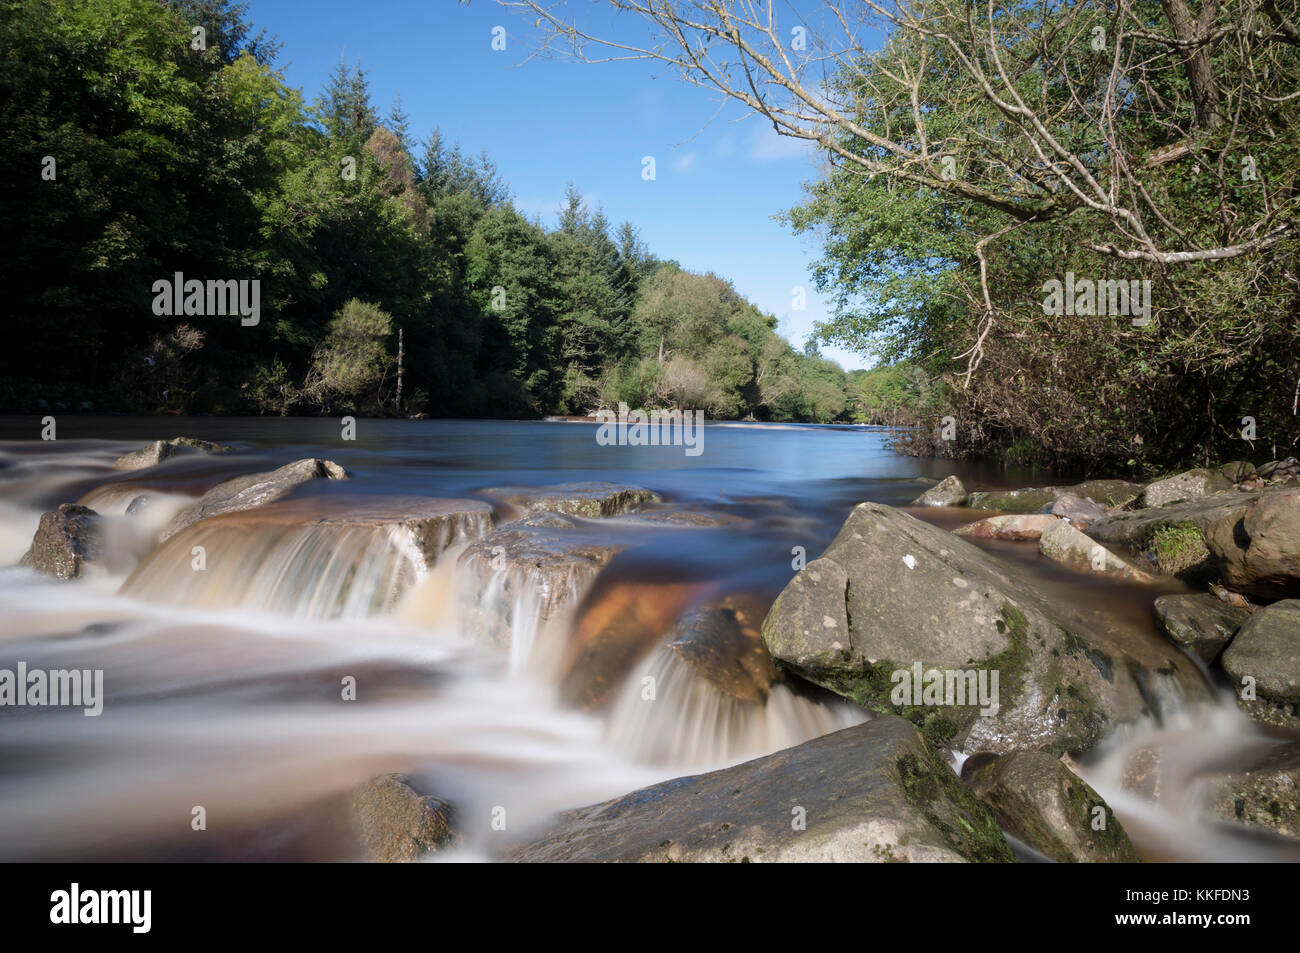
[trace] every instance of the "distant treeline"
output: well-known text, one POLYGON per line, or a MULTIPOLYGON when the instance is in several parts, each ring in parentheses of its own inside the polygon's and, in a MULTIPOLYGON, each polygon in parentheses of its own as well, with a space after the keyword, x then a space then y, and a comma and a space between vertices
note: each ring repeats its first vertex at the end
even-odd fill
POLYGON ((490 157, 467 155, 435 131, 417 144, 400 103, 380 115, 361 67, 338 66, 319 100, 308 105, 274 65, 279 45, 249 25, 244 4, 218 0, 9 0, 0 5, 0 223, 7 340, 0 352, 0 409, 28 411, 40 407, 142 412, 500 416, 579 413, 616 405, 699 408, 716 417, 819 421, 852 419, 861 403, 842 368, 811 351, 799 352, 774 332, 777 324, 717 276, 695 274, 651 254, 630 222, 614 227, 571 186, 554 228, 520 214, 490 157), (177 273, 203 281, 259 281, 260 315, 252 328, 233 317, 156 314, 154 284, 177 273))

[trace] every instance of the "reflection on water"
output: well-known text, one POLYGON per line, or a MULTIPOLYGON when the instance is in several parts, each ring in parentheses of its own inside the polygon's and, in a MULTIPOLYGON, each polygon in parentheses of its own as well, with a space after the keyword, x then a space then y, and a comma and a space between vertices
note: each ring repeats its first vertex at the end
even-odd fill
MULTIPOLYGON (((336 422, 227 419, 59 418, 59 441, 41 443, 36 420, 0 420, 0 551, 0 667, 103 669, 107 698, 102 717, 85 718, 79 709, 0 708, 0 858, 108 858, 333 859, 357 856, 345 819, 349 791, 377 773, 402 771, 454 806, 466 841, 458 856, 488 856, 493 812, 504 808, 510 830, 519 831, 551 812, 616 796, 655 781, 744 761, 859 721, 865 715, 844 703, 777 683, 759 701, 723 692, 667 646, 669 628, 687 610, 735 594, 765 606, 792 575, 792 552, 802 546, 811 560, 825 547, 854 503, 870 499, 901 506, 920 492, 918 477, 954 473, 985 487, 1049 482, 1046 475, 981 472, 890 455, 879 431, 831 427, 736 425, 707 427, 702 455, 688 458, 678 448, 598 447, 593 424, 556 422, 360 421, 357 442, 342 442, 336 422), (466 557, 467 547, 487 526, 456 527, 428 547, 374 514, 427 505, 430 498, 475 498, 484 487, 592 480, 639 485, 665 498, 660 510, 702 517, 698 522, 623 518, 576 522, 572 532, 610 550, 606 563, 559 578, 520 564, 508 569, 466 557), (152 549, 153 536, 183 504, 219 481, 304 457, 328 458, 346 466, 352 479, 304 485, 290 500, 245 517, 205 520, 152 549), (88 501, 105 515, 110 560, 82 580, 59 584, 17 567, 43 510, 93 494, 88 501), (232 455, 183 455, 141 472, 111 470, 113 459, 149 440, 180 434, 236 445, 232 455), (150 505, 129 517, 125 507, 143 491, 150 505), (191 830, 197 807, 206 812, 207 831, 191 830), (206 568, 192 568, 194 547, 203 547, 206 568)), ((1150 624, 1150 592, 1044 571, 1028 547, 992 543, 1081 611, 1102 612, 1104 626, 1129 643, 1160 643, 1150 624)), ((1186 800, 1158 810, 1120 791, 1112 752, 1084 767, 1150 856, 1179 855, 1195 813, 1186 800)), ((1277 850, 1214 830, 1195 858, 1275 855, 1277 850)), ((1228 748, 1259 736, 1230 713, 1217 729, 1228 748)), ((1197 728, 1166 725, 1138 732, 1148 742, 1197 728)), ((937 521, 959 515, 929 511, 916 514, 937 521)))

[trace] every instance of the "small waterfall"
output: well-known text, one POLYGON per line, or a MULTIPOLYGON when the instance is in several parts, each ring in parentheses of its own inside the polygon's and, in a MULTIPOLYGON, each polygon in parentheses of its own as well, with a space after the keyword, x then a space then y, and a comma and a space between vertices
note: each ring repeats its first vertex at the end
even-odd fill
POLYGON ((121 594, 152 602, 208 609, 237 607, 272 611, 308 618, 358 618, 391 612, 405 592, 426 576, 439 553, 460 540, 482 534, 491 524, 486 512, 391 519, 360 508, 340 517, 319 517, 304 522, 301 515, 310 500, 263 507, 249 514, 237 513, 202 521, 169 538, 150 553, 123 584, 121 594))
POLYGON ((671 649, 664 645, 643 663, 641 673, 630 676, 617 695, 609 713, 604 741, 636 762, 708 770, 749 760, 867 720, 867 713, 848 704, 820 702, 797 694, 784 684, 773 685, 765 703, 749 702, 724 693, 701 677, 671 649), (653 678, 653 698, 648 695, 646 678, 653 678))

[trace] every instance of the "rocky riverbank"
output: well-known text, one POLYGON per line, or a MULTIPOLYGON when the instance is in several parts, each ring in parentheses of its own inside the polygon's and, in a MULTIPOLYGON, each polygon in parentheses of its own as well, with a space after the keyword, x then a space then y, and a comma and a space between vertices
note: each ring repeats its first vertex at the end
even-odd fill
MULTIPOLYGON (((586 709, 605 705, 636 665, 661 643, 699 679, 739 705, 763 705, 775 684, 838 695, 862 708, 866 722, 721 771, 673 780, 562 815, 549 826, 512 834, 498 856, 511 860, 694 861, 867 860, 874 861, 1133 861, 1138 855, 1110 805, 1076 773, 1079 761, 1120 730, 1215 702, 1215 685, 1230 687, 1243 713, 1282 736, 1300 738, 1300 462, 1290 459, 1256 467, 1241 462, 1178 474, 1144 485, 1115 480, 1006 491, 970 491, 954 476, 925 491, 908 509, 860 502, 822 553, 798 571, 773 602, 687 583, 620 583, 581 604, 565 656, 554 662, 562 696, 586 709), (1046 564, 1147 593, 1163 643, 1134 643, 1054 599, 1050 589, 1022 572, 990 544, 1031 547, 1046 564), (929 507, 968 508, 970 521, 951 532, 921 518, 929 507)), ((154 517, 125 591, 201 604, 204 591, 165 573, 199 547, 219 563, 249 531, 310 532, 385 547, 394 567, 381 592, 333 594, 319 605, 329 612, 348 599, 384 611, 444 559, 454 559, 477 592, 453 594, 480 644, 510 654, 523 610, 533 631, 577 607, 624 547, 613 520, 660 526, 727 526, 732 516, 674 506, 645 488, 606 483, 486 487, 469 498, 297 499, 312 481, 347 481, 348 471, 332 461, 310 458, 222 482, 154 517)), ((222 445, 174 437, 125 456, 117 466, 132 473, 45 514, 23 564, 63 580, 93 572, 103 555, 106 520, 139 521, 158 495, 131 480, 178 454, 236 452, 222 445)), ((356 794, 354 810, 363 845, 374 860, 412 860, 456 844, 463 816, 435 790, 419 790, 419 781, 384 776, 356 794)), ((1291 740, 1222 773, 1203 793, 1204 815, 1300 844, 1300 741, 1291 740)), ((1159 760, 1135 761, 1131 789, 1159 797, 1159 760)), ((229 571, 257 577, 260 566, 242 551, 229 571)))

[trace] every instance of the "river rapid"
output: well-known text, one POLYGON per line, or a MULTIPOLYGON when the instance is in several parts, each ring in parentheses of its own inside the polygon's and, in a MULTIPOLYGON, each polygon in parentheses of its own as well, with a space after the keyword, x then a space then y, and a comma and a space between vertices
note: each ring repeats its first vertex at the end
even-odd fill
MULTIPOLYGON (((698 456, 677 447, 601 446, 592 422, 358 421, 351 441, 334 419, 58 417, 57 440, 41 440, 39 418, 0 418, 0 668, 103 670, 103 712, 89 717, 78 708, 0 707, 0 860, 128 859, 345 860, 360 856, 346 821, 349 792, 376 774, 401 771, 454 806, 462 843, 436 859, 489 859, 497 837, 530 829, 558 810, 589 804, 665 779, 740 763, 869 718, 838 698, 777 684, 763 703, 733 698, 699 677, 666 647, 664 628, 681 608, 739 593, 764 605, 831 541, 853 504, 867 500, 903 507, 931 481, 953 473, 981 489, 1044 484, 1061 475, 997 471, 896 456, 876 428, 709 423, 698 456), (316 517, 346 508, 398 509, 413 498, 483 499, 483 488, 562 484, 603 480, 650 489, 665 501, 645 508, 658 514, 704 514, 704 521, 610 517, 583 527, 619 551, 597 577, 560 593, 513 589, 489 570, 471 572, 457 561, 463 541, 426 566, 381 531, 323 529, 316 517), (257 520, 186 539, 185 553, 152 552, 154 535, 186 503, 223 480, 309 457, 333 460, 348 470, 348 481, 314 480, 293 494, 290 523, 257 520), (149 491, 149 507, 127 516, 128 494, 102 495, 108 552, 85 578, 60 583, 18 565, 43 513, 118 481, 149 491), (576 705, 556 666, 585 616, 602 610, 645 620, 645 651, 620 669, 599 705, 576 705), (150 441, 182 434, 233 445, 231 454, 184 454, 142 471, 114 471, 112 461, 150 441), (493 606, 511 620, 508 646, 484 646, 474 619, 493 606), (204 539, 210 568, 199 574, 188 563, 189 542, 204 539)), ((1197 820, 1196 796, 1203 773, 1276 742, 1252 727, 1221 688, 1218 703, 1124 730, 1077 767, 1112 805, 1145 859, 1294 860, 1296 849, 1197 820), (1120 789, 1129 754, 1144 747, 1166 751, 1166 789, 1158 806, 1120 789)), ((982 543, 1122 639, 1155 640, 1150 588, 1077 576, 1041 559, 1032 544, 982 543)), ((948 528, 977 517, 967 510, 911 511, 948 528)))

